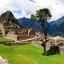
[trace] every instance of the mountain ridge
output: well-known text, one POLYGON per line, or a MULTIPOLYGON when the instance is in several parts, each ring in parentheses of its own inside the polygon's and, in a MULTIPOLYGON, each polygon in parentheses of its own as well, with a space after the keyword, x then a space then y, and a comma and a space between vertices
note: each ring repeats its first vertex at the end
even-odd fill
POLYGON ((42 28, 40 22, 35 21, 31 19, 23 17, 24 18, 19 18, 18 21, 24 26, 28 28, 33 28, 34 30, 42 32, 43 29, 42 28))
POLYGON ((50 22, 51 25, 49 33, 53 35, 63 35, 64 33, 64 16, 60 17, 62 18, 56 19, 58 20, 51 22, 53 23, 50 22))
MULTIPOLYGON (((57 35, 63 35, 64 33, 64 29, 63 31, 64 25, 64 16, 62 16, 62 17, 54 21, 49 22, 50 26, 48 34, 49 32, 49 34, 54 36, 57 35)), ((36 26, 40 26, 34 29, 41 32, 43 31, 43 30, 41 26, 41 23, 40 22, 34 21, 30 19, 24 17, 24 18, 17 19, 21 22, 19 23, 23 23, 22 24, 27 27, 29 26, 30 28, 34 28, 36 26), (34 23, 33 24, 33 22, 34 22, 34 23), (27 23, 27 24, 26 25, 26 23, 27 23)))

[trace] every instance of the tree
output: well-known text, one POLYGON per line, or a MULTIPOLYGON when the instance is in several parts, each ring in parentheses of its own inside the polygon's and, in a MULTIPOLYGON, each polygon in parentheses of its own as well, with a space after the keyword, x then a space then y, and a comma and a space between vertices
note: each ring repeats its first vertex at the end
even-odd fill
POLYGON ((46 48, 47 36, 49 25, 47 21, 48 21, 48 18, 49 20, 52 16, 49 9, 45 8, 37 10, 35 15, 33 15, 37 17, 35 20, 39 19, 37 20, 40 21, 42 24, 41 25, 43 29, 44 39, 44 43, 43 41, 42 45, 44 49, 44 54, 46 57, 46 48), (47 27, 46 25, 47 23, 47 27))
POLYGON ((31 18, 32 20, 36 20, 38 18, 33 14, 32 13, 31 18))

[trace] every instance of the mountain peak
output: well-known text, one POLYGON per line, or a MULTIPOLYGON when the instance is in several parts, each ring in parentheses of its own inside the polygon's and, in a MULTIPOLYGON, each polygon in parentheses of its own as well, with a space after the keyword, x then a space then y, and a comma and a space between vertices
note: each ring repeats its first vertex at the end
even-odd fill
POLYGON ((5 20, 6 23, 10 23, 8 22, 10 21, 15 24, 19 26, 21 26, 21 25, 18 21, 14 16, 12 12, 11 11, 7 11, 3 13, 3 15, 2 13, 0 17, 0 21, 2 24, 5 20))

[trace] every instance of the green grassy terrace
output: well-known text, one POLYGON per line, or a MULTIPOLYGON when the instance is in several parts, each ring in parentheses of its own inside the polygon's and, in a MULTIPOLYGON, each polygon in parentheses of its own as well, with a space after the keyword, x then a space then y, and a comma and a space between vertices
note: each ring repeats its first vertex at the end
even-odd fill
MULTIPOLYGON (((56 55, 44 56, 42 55, 43 51, 43 49, 39 47, 37 47, 31 44, 21 45, 16 45, 8 46, 1 44, 0 45, 0 56, 5 57, 3 58, 9 59, 7 60, 11 63, 9 64, 64 64, 64 54, 56 55)), ((1 39, 1 38, 0 37, 0 39, 1 39)))
POLYGON ((2 36, 0 36, 0 42, 12 41, 12 39, 6 38, 2 36))
POLYGON ((0 56, 1 56, 9 60, 10 64, 64 64, 64 54, 60 55, 55 55, 47 56, 43 56, 42 53, 43 52, 42 48, 37 47, 31 44, 23 45, 18 45, 8 46, 1 44, 0 45, 0 56))

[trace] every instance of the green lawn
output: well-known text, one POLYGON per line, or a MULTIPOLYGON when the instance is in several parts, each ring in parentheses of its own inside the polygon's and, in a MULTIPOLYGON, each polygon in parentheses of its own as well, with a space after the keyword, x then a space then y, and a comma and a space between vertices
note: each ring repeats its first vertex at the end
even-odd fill
POLYGON ((37 47, 31 44, 21 45, 5 46, 7 45, 0 44, 0 56, 1 56, 8 59, 10 63, 11 64, 64 64, 64 54, 58 55, 44 56, 42 55, 43 49, 39 47, 37 47))
POLYGON ((2 36, 0 36, 0 42, 11 41, 12 41, 12 39, 6 38, 2 36))

